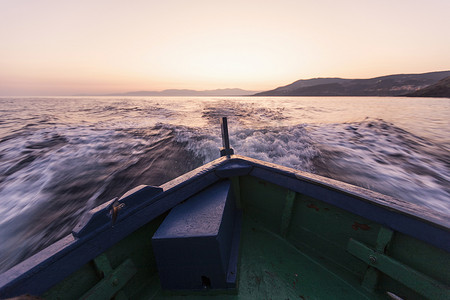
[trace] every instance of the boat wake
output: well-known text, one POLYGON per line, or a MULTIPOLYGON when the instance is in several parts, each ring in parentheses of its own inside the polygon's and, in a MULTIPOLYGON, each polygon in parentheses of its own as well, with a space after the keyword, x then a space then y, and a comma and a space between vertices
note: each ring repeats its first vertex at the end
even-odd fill
POLYGON ((316 160, 318 174, 336 179, 425 206, 438 211, 450 211, 450 154, 444 147, 428 140, 414 135, 383 120, 368 120, 361 122, 342 124, 331 124, 320 126, 312 126, 310 132, 311 137, 315 142, 321 153, 321 160, 316 160))
POLYGON ((123 194, 130 189, 141 184, 159 185, 201 165, 201 160, 195 158, 185 149, 184 144, 175 141, 174 129, 157 126, 149 129, 129 129, 106 130, 89 128, 54 128, 50 130, 44 129, 10 136, 0 141, 0 153, 2 161, 0 168, 0 199, 8 199, 0 202, 0 271, 5 270, 48 245, 70 233, 83 214, 98 205, 123 194))
POLYGON ((84 213, 98 205, 123 194, 130 189, 141 184, 160 185, 218 157, 221 144, 219 117, 228 116, 231 145, 238 154, 340 180, 448 213, 450 209, 450 153, 444 144, 414 134, 382 119, 368 118, 362 121, 326 123, 309 120, 318 115, 328 116, 336 111, 328 107, 298 104, 297 100, 286 103, 292 107, 286 110, 277 98, 261 104, 250 98, 229 101, 208 99, 156 100, 131 100, 71 99, 27 100, 19 106, 20 100, 2 103, 11 109, 0 111, 0 165, 0 272, 5 270, 69 233, 84 213), (64 110, 54 103, 65 100, 64 110))

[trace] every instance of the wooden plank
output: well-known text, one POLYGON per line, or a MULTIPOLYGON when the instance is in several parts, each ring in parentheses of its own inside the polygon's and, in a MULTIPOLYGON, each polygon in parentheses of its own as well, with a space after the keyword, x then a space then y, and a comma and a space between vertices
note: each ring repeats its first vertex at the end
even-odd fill
POLYGON ((281 224, 280 228, 281 234, 285 238, 291 222, 292 214, 292 210, 296 194, 294 191, 288 190, 287 192, 285 205, 284 208, 281 220, 281 224))
MULTIPOLYGON (((233 155, 231 160, 226 163, 241 163, 246 165, 251 164, 253 168, 249 175, 256 176, 260 174, 259 171, 264 170, 266 174, 271 174, 260 179, 262 179, 296 191, 291 186, 295 187, 299 183, 306 183, 303 187, 314 186, 331 191, 336 191, 337 193, 347 195, 360 200, 408 215, 412 217, 438 226, 450 232, 450 220, 447 215, 407 201, 398 199, 388 196, 360 187, 321 176, 266 162, 259 160, 238 155, 233 155), (268 180, 270 177, 274 177, 273 181, 268 180)), ((296 192, 303 193, 301 191, 296 192)))
POLYGON ((237 209, 242 209, 241 197, 240 192, 240 182, 239 177, 231 177, 232 186, 236 202, 236 205, 237 209))
MULTIPOLYGON (((261 166, 255 166, 249 175, 274 184, 314 198, 335 206, 370 220, 421 240, 447 251, 450 252, 450 227, 443 227, 438 224, 433 224, 415 215, 410 215, 393 207, 384 206, 377 202, 369 198, 365 199, 336 189, 307 181, 303 181, 289 175, 289 173, 277 172, 261 166)), ((426 207, 421 209, 426 211, 426 207)))
POLYGON ((35 295, 40 295, 75 271, 127 236, 182 201, 208 186, 218 181, 219 177, 214 174, 214 167, 223 160, 219 159, 213 162, 179 177, 163 185, 164 192, 156 197, 150 206, 140 206, 133 211, 132 216, 127 218, 119 216, 117 223, 114 227, 105 227, 103 231, 76 240, 71 234, 11 269, 0 275, 0 294, 4 297, 13 297, 28 293, 35 295))
POLYGON ((101 255, 94 259, 94 263, 96 267, 97 271, 101 277, 105 277, 110 275, 113 271, 113 270, 106 255, 105 254, 101 254, 101 255))
POLYGON ((403 284, 409 288, 426 297, 432 299, 450 299, 450 288, 442 283, 437 281, 390 257, 384 254, 378 253, 364 244, 350 238, 347 249, 352 254, 365 262, 370 266, 376 269, 403 284))
MULTIPOLYGON (((80 299, 92 300, 105 299, 110 299, 123 288, 126 284, 137 272, 136 268, 131 260, 128 259, 120 265, 108 275, 106 276, 98 283, 81 297, 80 299)), ((104 259, 102 259, 102 264, 104 264, 104 259)))
MULTIPOLYGON (((393 231, 390 230, 382 226, 379 231, 376 243, 376 252, 381 253, 386 253, 386 249, 388 245, 391 241, 393 236, 393 231)), ((362 284, 363 287, 371 291, 375 290, 378 283, 380 272, 375 268, 370 265, 364 276, 362 284)))

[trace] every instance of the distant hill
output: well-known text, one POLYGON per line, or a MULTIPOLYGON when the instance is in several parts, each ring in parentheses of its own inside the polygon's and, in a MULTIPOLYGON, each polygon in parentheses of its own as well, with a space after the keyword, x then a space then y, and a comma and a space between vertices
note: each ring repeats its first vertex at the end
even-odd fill
POLYGON ((415 97, 445 97, 450 98, 450 76, 441 80, 435 84, 429 86, 406 95, 406 96, 415 97))
POLYGON ((105 96, 244 96, 251 95, 255 94, 255 91, 249 91, 236 88, 229 88, 225 89, 220 89, 199 91, 195 90, 183 89, 171 89, 160 91, 136 91, 121 93, 117 93, 102 95, 105 96))
POLYGON ((400 96, 414 92, 434 84, 446 77, 450 76, 450 71, 443 71, 439 72, 434 72, 419 74, 404 74, 390 75, 367 79, 320 78, 316 78, 296 81, 288 85, 276 88, 276 89, 255 94, 255 96, 400 96))

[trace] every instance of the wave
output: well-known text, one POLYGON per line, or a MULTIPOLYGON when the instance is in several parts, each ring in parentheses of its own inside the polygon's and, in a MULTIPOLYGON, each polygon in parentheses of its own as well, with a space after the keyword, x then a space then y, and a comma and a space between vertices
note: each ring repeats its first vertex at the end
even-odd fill
MULTIPOLYGON (((381 119, 367 119, 360 122, 316 125, 304 124, 292 126, 271 127, 256 129, 246 128, 240 129, 231 122, 230 129, 230 142, 236 153, 293 168, 310 172, 356 185, 422 205, 438 211, 450 211, 450 175, 450 155, 446 148, 422 137, 417 136, 381 119)), ((221 144, 220 132, 218 128, 202 129, 179 126, 174 128, 177 141, 186 144, 186 148, 205 163, 219 157, 218 150, 221 144)))
POLYGON ((450 197, 450 156, 445 147, 410 133, 392 124, 379 119, 375 120, 368 119, 361 122, 312 126, 310 132, 312 138, 320 150, 322 160, 317 161, 319 174, 360 186, 425 206, 440 211, 450 211, 450 205, 448 201, 450 197))
POLYGON ((232 102, 225 100, 218 100, 216 101, 207 102, 203 108, 201 117, 207 120, 211 124, 216 124, 221 117, 230 117, 230 125, 236 123, 242 126, 250 126, 253 128, 263 127, 273 123, 288 119, 288 118, 284 113, 285 107, 263 107, 260 103, 250 102, 243 103, 239 102, 232 102))
POLYGON ((156 99, 86 99, 49 99, 40 101, 24 100, 31 108, 25 114, 15 102, 8 103, 11 108, 0 112, 4 127, 0 131, 0 262, 0 271, 10 267, 69 233, 84 213, 92 208, 141 184, 160 185, 203 164, 218 158, 221 145, 220 117, 228 115, 231 145, 238 154, 325 176, 357 185, 441 211, 450 211, 450 158, 448 149, 444 145, 414 134, 382 119, 370 118, 357 122, 334 123, 302 122, 313 114, 334 114, 336 109, 311 106, 311 100, 304 105, 297 104, 296 99, 289 102, 290 109, 286 109, 277 101, 258 103, 254 98, 234 101, 221 98, 177 99, 166 102, 156 99), (53 111, 54 101, 64 102, 66 108, 53 111))
POLYGON ((60 127, 49 130, 35 130, 9 137, 0 141, 0 151, 2 158, 0 166, 0 206, 0 269, 6 269, 58 239, 68 234, 84 213, 97 205, 122 194, 140 183, 159 185, 195 167, 184 163, 185 168, 168 168, 169 164, 177 161, 176 154, 185 150, 173 140, 171 133, 157 128, 145 129, 104 130, 87 127, 60 127), (172 155, 166 155, 168 150, 172 155))

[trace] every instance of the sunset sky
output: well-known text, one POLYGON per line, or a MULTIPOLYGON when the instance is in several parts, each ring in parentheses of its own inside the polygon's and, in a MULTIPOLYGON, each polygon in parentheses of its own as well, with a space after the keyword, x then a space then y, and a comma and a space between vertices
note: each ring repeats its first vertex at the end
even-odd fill
POLYGON ((191 89, 241 88, 258 91, 267 90, 301 79, 321 77, 368 78, 382 75, 450 70, 450 0, 327 0, 304 1, 300 0, 254 1, 173 0, 143 1, 85 0, 76 1, 56 0, 0 0, 0 95, 68 95, 80 93, 108 93, 140 90, 191 89))

